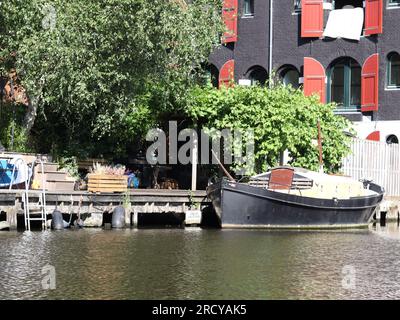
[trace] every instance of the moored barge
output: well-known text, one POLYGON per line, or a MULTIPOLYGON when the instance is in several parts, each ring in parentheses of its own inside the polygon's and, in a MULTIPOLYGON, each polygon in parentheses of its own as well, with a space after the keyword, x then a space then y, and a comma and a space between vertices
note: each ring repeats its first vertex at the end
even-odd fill
POLYGON ((224 178, 207 188, 207 194, 211 201, 220 220, 222 228, 354 228, 367 227, 384 196, 384 191, 382 187, 369 181, 357 181, 348 177, 330 175, 311 171, 300 168, 284 167, 277 167, 266 173, 252 177, 248 183, 241 183, 224 178))

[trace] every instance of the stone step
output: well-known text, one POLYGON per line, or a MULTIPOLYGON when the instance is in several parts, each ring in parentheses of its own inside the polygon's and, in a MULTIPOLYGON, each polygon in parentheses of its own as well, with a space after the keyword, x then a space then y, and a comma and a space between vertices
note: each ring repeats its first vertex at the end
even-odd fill
POLYGON ((70 181, 66 180, 62 181, 52 180, 48 180, 46 183, 46 190, 51 191, 74 191, 75 183, 75 181, 70 181))
MULTIPOLYGON (((44 173, 44 179, 48 181, 52 180, 61 181, 67 180, 67 173, 66 173, 62 171, 49 171, 44 173)), ((41 183, 42 179, 42 173, 38 172, 40 173, 36 173, 34 179, 40 183, 41 183)))
MULTIPOLYGON (((51 172, 58 171, 59 167, 60 166, 56 163, 50 163, 48 162, 43 164, 44 166, 44 171, 47 172, 51 172)), ((40 165, 37 166, 38 172, 42 171, 41 170, 41 169, 40 165)))

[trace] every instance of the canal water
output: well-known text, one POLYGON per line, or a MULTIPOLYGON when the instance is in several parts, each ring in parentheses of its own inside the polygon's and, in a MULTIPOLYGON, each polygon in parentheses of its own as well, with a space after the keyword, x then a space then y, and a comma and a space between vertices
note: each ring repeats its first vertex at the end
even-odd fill
POLYGON ((392 223, 385 227, 373 226, 368 230, 340 231, 296 231, 172 229, 109 230, 95 229, 37 232, 0 232, 0 299, 400 299, 400 230, 398 224, 392 223))

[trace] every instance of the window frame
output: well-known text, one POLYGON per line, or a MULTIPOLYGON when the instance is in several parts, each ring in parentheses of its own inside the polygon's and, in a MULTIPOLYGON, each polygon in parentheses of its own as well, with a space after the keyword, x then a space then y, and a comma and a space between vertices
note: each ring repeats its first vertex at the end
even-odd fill
POLYGON ((267 70, 261 66, 257 65, 250 68, 246 73, 246 79, 251 81, 251 86, 258 85, 262 87, 266 85, 268 83, 269 77, 267 70))
POLYGON ((254 7, 254 0, 243 0, 242 11, 242 17, 245 18, 249 18, 254 17, 255 12, 254 7), (247 10, 248 8, 250 11, 250 13, 246 12, 247 10))
MULTIPOLYGON (((293 0, 293 11, 296 15, 297 14, 302 12, 302 6, 301 8, 302 0, 293 0)), ((334 9, 335 0, 330 1, 328 0, 323 0, 323 3, 328 3, 332 4, 332 9, 334 9)))
POLYGON ((400 82, 398 85, 394 84, 391 83, 392 68, 392 64, 391 57, 395 55, 397 55, 399 58, 400 61, 400 53, 394 52, 392 52, 388 54, 386 62, 386 89, 391 90, 400 90, 400 82))
MULTIPOLYGON (((327 91, 326 89, 327 95, 327 103, 332 103, 331 98, 332 100, 332 73, 334 70, 336 65, 343 63, 344 69, 343 75, 344 79, 344 83, 343 96, 344 104, 337 106, 336 112, 357 112, 361 111, 361 89, 360 92, 360 105, 355 105, 351 104, 352 78, 352 68, 351 63, 357 62, 349 58, 344 58, 346 59, 339 60, 327 70, 327 91)), ((360 65, 359 65, 361 73, 360 76, 360 86, 361 88, 362 69, 360 65)))
MULTIPOLYGON (((331 1, 332 5, 332 9, 335 10, 336 10, 336 1, 334 0, 331 1)), ((362 7, 365 11, 365 0, 363 0, 362 3, 361 9, 362 7)), ((328 2, 325 0, 324 0, 324 2, 328 2)))
POLYGON ((387 0, 387 8, 391 9, 394 8, 400 8, 400 2, 391 2, 394 0, 387 0))
POLYGON ((296 83, 296 87, 294 87, 291 83, 287 84, 289 85, 294 89, 296 90, 300 88, 301 84, 300 83, 300 72, 294 67, 283 67, 279 72, 279 77, 283 85, 284 84, 286 86, 284 83, 284 79, 288 73, 292 71, 295 72, 296 72, 298 78, 298 82, 296 83))
POLYGON ((394 145, 399 144, 399 139, 395 134, 391 134, 387 136, 385 140, 386 142, 386 144, 390 145, 394 144, 396 144, 394 145), (396 142, 392 141, 394 140, 398 142, 396 142))
POLYGON ((300 0, 294 0, 293 4, 294 8, 294 13, 301 13, 302 9, 301 5, 302 1, 300 0))

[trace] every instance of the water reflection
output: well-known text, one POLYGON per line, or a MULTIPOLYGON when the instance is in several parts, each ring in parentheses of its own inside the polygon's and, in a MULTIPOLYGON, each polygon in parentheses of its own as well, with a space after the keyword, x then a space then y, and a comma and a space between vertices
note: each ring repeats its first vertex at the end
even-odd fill
POLYGON ((384 223, 373 224, 370 228, 373 232, 379 236, 385 237, 391 239, 395 239, 400 240, 400 226, 399 222, 395 223, 388 223, 382 222, 384 223))
POLYGON ((144 230, 83 230, 52 232, 0 232, 0 269, 2 276, 0 283, 0 299, 247 299, 387 299, 400 298, 400 229, 398 223, 390 223, 385 226, 372 225, 369 230, 325 231, 291 231, 172 229, 144 230), (43 290, 41 284, 42 277, 41 268, 48 264, 54 266, 56 271, 56 290, 43 290), (355 287, 350 289, 343 286, 345 266, 355 269, 355 287))

